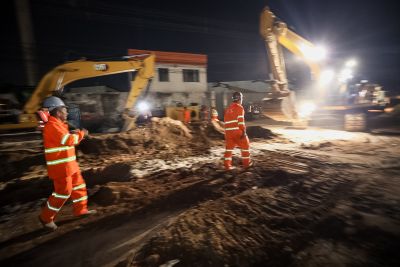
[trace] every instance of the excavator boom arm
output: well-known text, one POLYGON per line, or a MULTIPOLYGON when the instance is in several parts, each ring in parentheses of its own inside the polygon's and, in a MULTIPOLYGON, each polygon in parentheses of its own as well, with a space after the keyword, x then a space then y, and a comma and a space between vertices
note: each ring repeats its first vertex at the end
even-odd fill
POLYGON ((35 112, 39 109, 43 99, 49 96, 55 91, 61 90, 66 85, 72 82, 83 79, 136 71, 138 72, 132 84, 128 99, 125 106, 127 108, 132 107, 142 90, 154 75, 155 55, 146 55, 146 58, 142 59, 136 59, 125 61, 77 61, 66 63, 55 68, 45 75, 24 107, 24 113, 31 114, 35 112))
POLYGON ((261 12, 260 23, 260 33, 266 43, 266 47, 268 52, 269 60, 274 78, 280 83, 285 84, 287 83, 286 72, 282 53, 280 51, 280 45, 284 47, 294 54, 300 57, 310 68, 313 79, 318 79, 320 72, 320 65, 307 57, 307 51, 315 50, 315 46, 310 42, 289 29, 285 23, 277 20, 275 15, 267 7, 261 12))
POLYGON ((131 85, 131 89, 129 93, 128 98, 125 105, 125 109, 130 109, 135 103, 140 94, 142 93, 143 89, 150 85, 149 81, 153 78, 154 74, 155 64, 155 57, 154 55, 150 55, 141 62, 142 67, 137 72, 136 76, 131 85))

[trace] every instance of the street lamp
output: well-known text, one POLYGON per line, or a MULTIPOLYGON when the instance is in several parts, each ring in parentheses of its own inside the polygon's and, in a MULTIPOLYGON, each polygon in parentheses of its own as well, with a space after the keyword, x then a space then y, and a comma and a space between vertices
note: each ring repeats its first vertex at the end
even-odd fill
POLYGON ((345 67, 350 68, 352 68, 357 65, 357 61, 355 59, 351 59, 349 60, 345 63, 345 67))

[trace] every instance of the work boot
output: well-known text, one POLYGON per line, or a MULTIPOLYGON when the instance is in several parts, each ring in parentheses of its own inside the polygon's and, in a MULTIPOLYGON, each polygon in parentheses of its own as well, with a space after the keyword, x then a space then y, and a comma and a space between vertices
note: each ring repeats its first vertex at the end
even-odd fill
POLYGON ((97 210, 93 210, 95 209, 91 210, 87 210, 87 212, 82 214, 78 215, 78 217, 86 217, 92 215, 97 214, 97 210))
POLYGON ((53 222, 55 221, 52 221, 48 223, 44 222, 41 218, 40 215, 38 218, 41 223, 45 229, 53 231, 54 231, 59 227, 53 222))
POLYGON ((237 169, 235 166, 231 166, 227 168, 225 168, 225 171, 231 171, 237 169))
POLYGON ((92 215, 97 214, 97 210, 93 209, 94 210, 88 210, 86 214, 85 212, 85 215, 92 215))

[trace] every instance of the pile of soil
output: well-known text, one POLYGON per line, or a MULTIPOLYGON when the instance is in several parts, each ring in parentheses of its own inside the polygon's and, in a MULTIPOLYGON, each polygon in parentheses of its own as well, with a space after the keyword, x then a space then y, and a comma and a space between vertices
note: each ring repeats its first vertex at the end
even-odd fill
POLYGON ((247 135, 251 138, 252 138, 271 139, 277 137, 277 134, 273 133, 271 130, 258 126, 250 126, 246 128, 247 135))
POLYGON ((152 122, 148 127, 138 128, 126 133, 104 134, 96 134, 83 141, 79 147, 79 150, 86 154, 93 154, 97 155, 104 154, 127 154, 136 153, 143 149, 163 149, 174 148, 188 142, 188 141, 193 138, 188 128, 179 121, 168 118, 152 118, 152 122))

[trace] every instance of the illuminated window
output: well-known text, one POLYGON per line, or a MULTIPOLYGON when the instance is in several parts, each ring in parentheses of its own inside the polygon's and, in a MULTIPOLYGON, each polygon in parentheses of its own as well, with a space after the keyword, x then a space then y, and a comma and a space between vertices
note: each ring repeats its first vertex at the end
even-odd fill
POLYGON ((187 69, 183 69, 183 81, 186 82, 199 82, 199 70, 187 69))
POLYGON ((169 80, 169 69, 167 68, 158 68, 158 74, 160 83, 161 82, 168 82, 169 80))

